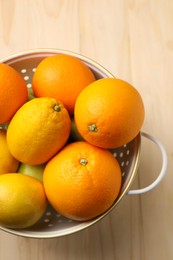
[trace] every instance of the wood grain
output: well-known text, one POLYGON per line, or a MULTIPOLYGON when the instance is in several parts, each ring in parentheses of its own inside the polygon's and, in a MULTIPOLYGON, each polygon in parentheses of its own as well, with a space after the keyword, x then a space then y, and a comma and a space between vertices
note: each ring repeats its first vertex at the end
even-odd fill
MULTIPOLYGON (((173 75, 173 1, 169 0, 106 0, 49 0, 0 0, 0 58, 23 50, 37 48, 53 48, 64 49, 80 53, 93 59, 112 72, 115 76, 128 81, 138 89, 144 100, 146 115, 143 130, 157 137, 165 146, 168 157, 168 166, 167 175, 157 188, 143 195, 131 196, 126 196, 112 213, 97 224, 88 229, 70 236, 50 240, 36 239, 29 239, 13 236, 0 230, 0 260, 52 260, 56 259, 65 260, 154 260, 173 259, 173 191, 172 187, 173 151, 173 122, 172 118, 173 104, 173 93, 172 89, 173 75)), ((151 183, 158 176, 161 166, 161 158, 157 148, 147 141, 142 140, 142 151, 139 171, 134 183, 133 188, 143 187, 151 183)))

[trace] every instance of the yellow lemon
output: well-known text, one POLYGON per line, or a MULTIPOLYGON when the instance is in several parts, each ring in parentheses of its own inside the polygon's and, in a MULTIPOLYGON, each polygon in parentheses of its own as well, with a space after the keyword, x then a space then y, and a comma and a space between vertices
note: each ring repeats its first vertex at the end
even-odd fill
POLYGON ((70 137, 72 140, 73 141, 84 141, 84 139, 80 134, 76 126, 76 124, 74 118, 75 117, 71 117, 71 126, 70 137))
POLYGON ((21 163, 19 167, 18 168, 17 172, 20 173, 28 175, 33 177, 37 179, 41 182, 43 182, 43 175, 44 169, 46 165, 47 164, 36 165, 32 165, 21 163))
POLYGON ((18 160, 15 159, 11 154, 7 145, 6 136, 6 131, 1 129, 0 130, 0 175, 5 173, 12 172, 16 172, 19 164, 18 160))
POLYGON ((58 152, 65 144, 70 134, 71 124, 70 116, 65 108, 62 103, 53 98, 42 97, 44 98, 36 98, 29 101, 22 106, 16 113, 12 119, 8 127, 7 132, 7 143, 10 151, 13 156, 17 159, 23 163, 33 165, 42 164, 46 162, 58 152))
POLYGON ((29 227, 35 224, 42 216, 46 209, 47 204, 47 200, 45 194, 43 186, 39 181, 32 177, 23 174, 15 173, 8 173, 0 176, 0 225, 10 228, 24 228, 29 227))

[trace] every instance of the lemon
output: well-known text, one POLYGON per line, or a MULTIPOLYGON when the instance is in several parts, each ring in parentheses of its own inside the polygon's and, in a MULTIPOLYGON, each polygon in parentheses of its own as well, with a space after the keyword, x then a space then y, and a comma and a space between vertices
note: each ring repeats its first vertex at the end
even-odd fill
POLYGON ((71 122, 70 117, 66 109, 62 103, 53 98, 42 97, 44 98, 36 98, 29 101, 22 106, 16 113, 12 119, 8 127, 7 132, 7 143, 10 151, 13 156, 18 160, 23 163, 33 165, 43 164, 51 158, 64 146, 67 141, 70 134, 71 122))
POLYGON ((31 99, 37 98, 35 96, 32 88, 28 88, 28 100, 33 100, 31 99))
POLYGON ((84 141, 84 139, 80 134, 76 126, 76 124, 74 118, 75 117, 71 117, 71 128, 70 137, 71 137, 73 141, 84 141))
POLYGON ((41 182, 43 182, 43 175, 44 169, 46 165, 47 164, 35 165, 30 165, 22 163, 21 163, 19 167, 17 172, 20 173, 28 175, 33 177, 37 179, 41 182))
POLYGON ((16 172, 19 164, 18 160, 15 159, 11 154, 8 147, 6 139, 6 131, 1 129, 0 130, 0 175, 5 173, 12 172, 16 172))
POLYGON ((40 182, 33 177, 18 173, 8 173, 0 176, 0 224, 5 227, 18 229, 19 228, 26 228, 31 226, 35 224, 41 217, 46 210, 47 202, 43 186, 40 182))

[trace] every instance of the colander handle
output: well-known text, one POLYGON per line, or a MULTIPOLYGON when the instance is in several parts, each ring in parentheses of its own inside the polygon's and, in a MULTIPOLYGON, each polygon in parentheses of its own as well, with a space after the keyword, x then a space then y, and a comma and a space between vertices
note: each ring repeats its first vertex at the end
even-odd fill
POLYGON ((144 132, 141 132, 141 135, 146 138, 150 140, 157 145, 157 146, 160 150, 162 157, 162 165, 161 170, 158 176, 154 182, 148 186, 147 187, 135 190, 131 190, 126 193, 129 195, 137 195, 142 194, 151 190, 157 186, 161 181, 165 175, 166 174, 167 166, 167 155, 165 149, 162 144, 161 144, 159 140, 158 140, 154 137, 144 132))

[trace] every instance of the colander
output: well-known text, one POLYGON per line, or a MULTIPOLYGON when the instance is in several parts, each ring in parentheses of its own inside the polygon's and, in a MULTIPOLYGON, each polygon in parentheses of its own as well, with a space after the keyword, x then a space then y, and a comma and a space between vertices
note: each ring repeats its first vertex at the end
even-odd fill
MULTIPOLYGON (((33 238, 50 238, 59 237, 71 234, 89 227, 99 221, 112 211, 126 194, 142 194, 156 187, 165 175, 167 167, 167 158, 165 150, 162 144, 154 137, 141 131, 132 141, 117 149, 111 149, 113 156, 116 157, 120 165, 122 172, 122 186, 118 197, 110 209, 103 214, 91 220, 83 222, 74 221, 66 218, 54 211, 54 210, 49 204, 45 213, 38 223, 31 227, 30 228, 17 230, 1 227, 0 228, 2 230, 10 233, 16 235, 33 238), (139 160, 141 148, 141 137, 145 137, 149 139, 157 145, 162 155, 162 164, 160 172, 158 176, 154 182, 148 186, 142 189, 133 190, 129 190, 135 177, 139 163, 139 160)), ((86 64, 94 73, 97 79, 102 78, 111 78, 115 77, 111 73, 94 61, 84 56, 70 51, 53 49, 36 49, 34 50, 26 51, 9 56, 2 59, 0 61, 9 65, 16 69, 22 76, 26 82, 28 88, 32 88, 32 79, 35 69, 42 59, 51 55, 58 54, 67 54, 78 58, 86 64)))

